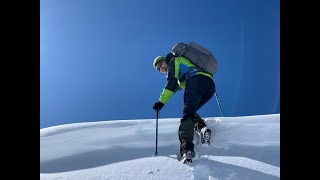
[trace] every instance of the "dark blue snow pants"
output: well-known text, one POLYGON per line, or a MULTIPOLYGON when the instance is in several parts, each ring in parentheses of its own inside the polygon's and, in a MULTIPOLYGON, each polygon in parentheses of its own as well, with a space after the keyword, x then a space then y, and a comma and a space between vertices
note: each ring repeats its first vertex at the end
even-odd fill
POLYGON ((186 86, 184 94, 184 99, 183 116, 181 120, 181 124, 180 124, 178 133, 180 142, 180 150, 181 156, 189 150, 193 151, 194 149, 193 138, 194 140, 194 134, 195 122, 198 129, 202 129, 201 128, 206 125, 199 115, 196 112, 206 103, 212 98, 215 92, 215 84, 212 78, 202 75, 197 75, 189 78, 186 82, 186 86))

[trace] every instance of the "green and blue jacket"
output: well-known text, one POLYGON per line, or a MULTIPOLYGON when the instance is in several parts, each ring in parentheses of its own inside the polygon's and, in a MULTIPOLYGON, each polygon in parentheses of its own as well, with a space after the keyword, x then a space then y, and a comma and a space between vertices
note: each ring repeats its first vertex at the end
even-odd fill
POLYGON ((209 76, 207 77, 213 78, 213 75, 202 71, 196 66, 186 58, 184 57, 178 56, 180 57, 176 57, 169 62, 167 70, 166 83, 166 84, 160 96, 159 101, 165 104, 170 100, 174 93, 182 89, 185 89, 186 81, 188 79, 193 76, 201 74, 202 75, 209 76))

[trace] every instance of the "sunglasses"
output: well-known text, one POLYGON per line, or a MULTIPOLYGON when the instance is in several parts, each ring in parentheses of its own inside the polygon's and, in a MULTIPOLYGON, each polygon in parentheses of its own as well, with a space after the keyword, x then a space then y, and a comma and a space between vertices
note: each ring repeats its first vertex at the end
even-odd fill
POLYGON ((160 69, 163 63, 163 61, 159 63, 158 62, 157 68, 156 68, 159 73, 160 71, 160 69))

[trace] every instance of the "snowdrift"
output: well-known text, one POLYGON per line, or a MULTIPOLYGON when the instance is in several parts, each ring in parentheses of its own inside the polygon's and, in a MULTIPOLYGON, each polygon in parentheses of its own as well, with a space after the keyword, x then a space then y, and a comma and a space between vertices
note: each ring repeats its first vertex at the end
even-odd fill
MULTIPOLYGON (((182 164, 177 158, 179 147, 179 143, 177 131, 180 124, 180 118, 159 119, 158 140, 158 156, 154 156, 155 150, 155 131, 156 123, 155 119, 125 120, 79 123, 56 126, 40 129, 40 178, 44 180, 55 179, 95 180, 118 179, 162 179, 166 180, 173 179, 185 180, 192 179, 261 179, 280 179, 280 114, 233 117, 212 117, 204 118, 208 126, 212 131, 211 145, 196 146, 197 155, 192 164, 182 164)), ((195 143, 199 140, 195 134, 195 143)))

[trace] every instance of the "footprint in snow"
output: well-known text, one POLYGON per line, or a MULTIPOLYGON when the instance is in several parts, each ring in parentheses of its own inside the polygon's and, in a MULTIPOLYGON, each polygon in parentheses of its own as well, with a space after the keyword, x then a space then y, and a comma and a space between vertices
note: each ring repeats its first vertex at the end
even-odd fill
POLYGON ((154 174, 160 171, 159 169, 153 169, 151 170, 150 170, 146 173, 149 174, 154 174))

